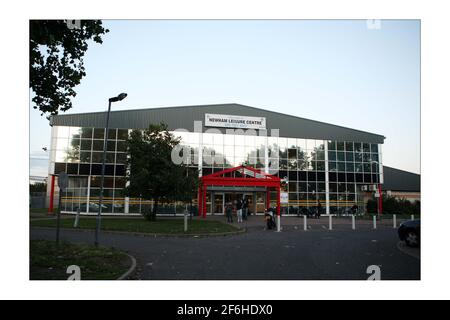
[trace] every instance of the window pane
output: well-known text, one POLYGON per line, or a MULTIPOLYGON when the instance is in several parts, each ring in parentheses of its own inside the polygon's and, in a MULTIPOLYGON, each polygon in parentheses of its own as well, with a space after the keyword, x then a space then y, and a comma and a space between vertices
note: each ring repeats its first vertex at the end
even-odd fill
POLYGON ((89 152, 84 152, 82 151, 80 155, 80 160, 81 162, 85 162, 89 163, 91 159, 91 154, 90 150, 89 152))
POLYGON ((108 140, 115 140, 117 136, 117 130, 115 129, 109 129, 108 132, 108 140))
POLYGON ((336 150, 336 142, 334 141, 328 141, 328 150, 336 150))
POLYGON ((128 138, 128 130, 126 129, 118 129, 117 139, 120 140, 127 140, 128 138))
POLYGON ((78 173, 78 164, 69 163, 67 166, 67 174, 72 174, 77 175, 78 173))
POLYGON ((363 143, 363 151, 366 152, 370 152, 370 144, 368 143, 363 143))
POLYGON ((86 150, 90 151, 92 147, 92 140, 90 140, 82 139, 81 142, 81 150, 86 150))
POLYGON ((126 152, 127 150, 127 143, 124 141, 118 141, 117 144, 117 152, 126 152))
POLYGON ((345 146, 346 151, 351 151, 355 150, 353 148, 353 142, 347 142, 346 141, 345 146))
POLYGON ((330 161, 329 164, 329 171, 335 171, 337 170, 337 166, 336 162, 332 161, 330 161))
POLYGON ((56 150, 63 150, 65 151, 68 147, 68 141, 70 140, 66 139, 62 139, 58 138, 57 140, 56 138, 56 150))
POLYGON ((92 163, 102 163, 102 152, 92 152, 92 163))
POLYGON ((104 139, 104 133, 105 129, 101 128, 94 128, 94 139, 104 139))
POLYGON ((335 161, 336 159, 336 152, 334 151, 329 151, 328 154, 328 160, 331 161, 335 161))
POLYGON ((54 174, 59 174, 61 172, 66 172, 66 163, 56 162, 55 165, 54 174))
POLYGON ((354 156, 353 152, 346 152, 346 161, 349 162, 354 162, 354 156))
POLYGON ((349 172, 354 172, 355 169, 354 164, 355 163, 348 163, 347 161, 346 166, 346 171, 349 172))
POLYGON ((355 172, 362 173, 363 171, 363 164, 361 163, 356 163, 355 166, 355 172))
POLYGON ((126 154, 124 153, 117 153, 116 158, 116 162, 120 164, 125 164, 126 162, 126 154))
POLYGON ((317 154, 317 160, 325 160, 325 152, 323 151, 317 151, 316 156, 317 154))
POLYGON ((107 151, 115 151, 116 145, 116 141, 108 141, 107 144, 107 151))
POLYGON ((378 145, 376 144, 371 144, 371 152, 374 153, 378 153, 378 145))
POLYGON ((109 152, 107 152, 106 155, 106 163, 114 163, 115 161, 115 153, 109 152))
POLYGON ((93 130, 92 128, 82 128, 81 131, 81 138, 85 138, 90 139, 92 138, 93 130))
POLYGON ((104 141, 102 140, 94 140, 93 143, 93 150, 96 151, 103 151, 103 147, 104 141))

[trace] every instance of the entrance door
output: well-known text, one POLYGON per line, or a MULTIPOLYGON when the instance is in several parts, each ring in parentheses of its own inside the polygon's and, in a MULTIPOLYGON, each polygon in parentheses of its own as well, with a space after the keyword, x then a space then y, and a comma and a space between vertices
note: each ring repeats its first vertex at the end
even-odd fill
POLYGON ((256 197, 255 201, 256 205, 256 213, 259 214, 264 214, 264 212, 266 208, 266 193, 264 192, 256 192, 256 197))
POLYGON ((224 214, 224 194, 222 193, 215 193, 214 196, 214 209, 213 213, 216 214, 224 214))
POLYGON ((255 214, 254 195, 253 193, 246 193, 242 195, 247 199, 248 199, 248 210, 249 210, 251 215, 253 215, 255 214))

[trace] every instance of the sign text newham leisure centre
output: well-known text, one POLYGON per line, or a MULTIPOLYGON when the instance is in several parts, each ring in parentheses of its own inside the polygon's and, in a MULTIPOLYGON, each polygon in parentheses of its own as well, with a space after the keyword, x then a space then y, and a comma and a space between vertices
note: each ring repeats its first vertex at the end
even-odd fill
POLYGON ((214 127, 242 128, 245 129, 266 129, 266 118, 262 117, 254 117, 231 115, 209 114, 205 114, 205 126, 214 127))

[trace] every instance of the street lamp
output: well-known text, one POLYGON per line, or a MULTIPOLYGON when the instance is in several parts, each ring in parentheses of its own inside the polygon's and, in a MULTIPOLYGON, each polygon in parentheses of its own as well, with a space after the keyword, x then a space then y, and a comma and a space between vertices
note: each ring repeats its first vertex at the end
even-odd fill
POLYGON ((106 159, 107 142, 109 127, 109 122, 111 107, 112 102, 117 102, 122 100, 127 97, 127 93, 122 93, 115 97, 109 98, 108 108, 104 138, 103 151, 102 164, 101 179, 100 188, 99 205, 97 218, 96 222, 95 241, 95 245, 98 246, 99 242, 99 236, 101 224, 101 219, 104 185, 105 165, 106 159))

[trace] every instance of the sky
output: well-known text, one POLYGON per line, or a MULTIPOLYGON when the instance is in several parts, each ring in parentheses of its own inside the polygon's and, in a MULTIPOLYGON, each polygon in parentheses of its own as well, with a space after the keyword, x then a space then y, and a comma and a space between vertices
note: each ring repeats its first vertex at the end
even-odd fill
MULTIPOLYGON (((111 31, 103 37, 103 44, 91 43, 84 59, 87 75, 75 89, 77 95, 73 100, 73 108, 66 113, 106 111, 108 98, 125 91, 128 95, 126 99, 114 105, 114 110, 208 104, 237 103, 383 135, 387 138, 382 148, 384 165, 420 174, 420 20, 385 20, 372 24, 364 20, 106 20, 103 25, 111 31)), ((47 119, 30 106, 30 175, 47 176, 49 155, 41 149, 50 145, 50 128, 47 119)))

